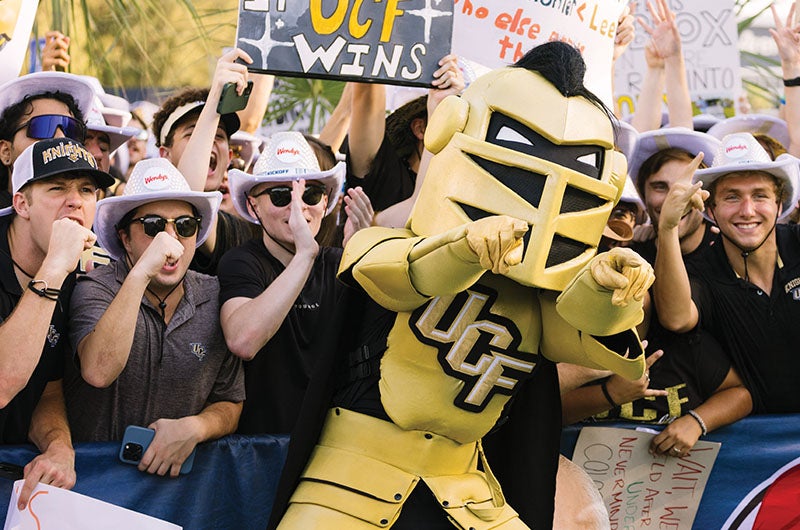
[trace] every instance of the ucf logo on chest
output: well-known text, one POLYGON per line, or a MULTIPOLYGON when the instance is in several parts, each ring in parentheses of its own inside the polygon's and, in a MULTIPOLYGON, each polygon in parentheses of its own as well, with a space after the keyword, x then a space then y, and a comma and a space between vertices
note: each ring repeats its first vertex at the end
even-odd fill
POLYGON ((413 312, 408 322, 412 331, 420 342, 438 348, 438 361, 445 373, 464 382, 464 387, 455 400, 455 405, 466 410, 481 412, 495 393, 511 395, 520 382, 530 377, 535 367, 534 354, 517 350, 521 341, 521 335, 517 326, 511 319, 492 313, 491 309, 497 297, 497 292, 484 286, 476 285, 468 290, 453 296, 434 298, 413 312))

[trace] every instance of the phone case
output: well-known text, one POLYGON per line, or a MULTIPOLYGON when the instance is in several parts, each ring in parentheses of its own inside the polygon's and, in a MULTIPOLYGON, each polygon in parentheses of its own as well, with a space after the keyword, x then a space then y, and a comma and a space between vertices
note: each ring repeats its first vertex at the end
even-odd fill
MULTIPOLYGON (((138 465, 142 457, 155 436, 155 432, 153 429, 131 425, 126 428, 120 448, 119 457, 122 462, 131 464, 138 465)), ((192 452, 183 463, 181 467, 180 474, 188 474, 192 469, 196 451, 196 446, 192 452)))
POLYGON ((236 83, 227 83, 223 88, 217 108, 217 113, 221 115, 232 113, 246 108, 249 97, 253 86, 253 82, 249 81, 241 96, 236 93, 236 83))

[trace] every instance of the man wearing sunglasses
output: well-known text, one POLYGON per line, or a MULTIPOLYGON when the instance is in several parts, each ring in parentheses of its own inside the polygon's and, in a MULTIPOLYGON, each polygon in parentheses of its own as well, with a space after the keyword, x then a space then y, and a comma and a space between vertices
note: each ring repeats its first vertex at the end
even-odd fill
POLYGON ((343 162, 328 171, 321 170, 312 149, 299 132, 275 133, 268 141, 251 174, 236 170, 229 171, 231 194, 235 208, 242 217, 261 227, 262 236, 226 253, 219 265, 221 320, 227 344, 233 353, 245 360, 245 379, 248 396, 239 425, 240 433, 287 433, 292 430, 310 379, 319 360, 337 344, 345 315, 346 289, 335 278, 342 250, 328 247, 320 248, 315 239, 324 216, 331 211, 340 192, 344 174, 343 162))
POLYGON ((78 76, 56 72, 39 72, 17 78, 0 85, 0 166, 0 206, 9 206, 11 202, 10 190, 11 172, 16 158, 31 144, 39 140, 57 137, 66 137, 81 143, 84 142, 86 132, 84 121, 91 107, 94 96, 94 92, 90 84, 78 76))
POLYGON ((0 345, 0 444, 34 443, 43 453, 25 467, 26 482, 20 496, 22 510, 36 482, 69 488, 75 483, 74 454, 65 412, 62 385, 65 359, 70 355, 65 313, 75 279, 75 270, 82 252, 92 246, 96 238, 90 229, 94 218, 97 188, 113 181, 109 174, 99 170, 93 157, 82 145, 67 138, 55 138, 32 143, 16 160, 13 173, 13 206, 0 211, 0 345))
POLYGON ((67 363, 65 389, 68 416, 75 440, 86 441, 120 440, 128 424, 154 428, 155 438, 143 456, 138 469, 152 473, 175 476, 197 443, 235 431, 245 394, 241 362, 228 352, 219 324, 219 285, 216 278, 187 270, 195 250, 209 235, 208 219, 216 215, 221 198, 219 192, 192 192, 182 175, 164 158, 143 160, 136 165, 122 195, 98 201, 95 229, 99 243, 116 260, 79 278, 71 304, 70 335, 79 363, 67 363))

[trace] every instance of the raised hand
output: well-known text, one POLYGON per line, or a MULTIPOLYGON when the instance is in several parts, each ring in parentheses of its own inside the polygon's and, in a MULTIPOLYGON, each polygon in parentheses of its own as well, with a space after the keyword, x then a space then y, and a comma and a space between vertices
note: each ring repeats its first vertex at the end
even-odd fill
POLYGON ((374 212, 369 198, 361 187, 347 189, 347 193, 344 198, 345 206, 345 211, 347 214, 347 220, 344 227, 344 233, 343 246, 347 243, 354 233, 361 229, 371 226, 374 218, 374 212))
POLYGON ((647 3, 653 25, 651 27, 641 16, 636 19, 651 39, 652 48, 651 52, 656 57, 662 60, 677 55, 682 52, 681 41, 677 26, 675 13, 670 10, 666 0, 657 0, 655 5, 649 1, 647 3))
POLYGON ((305 214, 307 207, 303 201, 302 196, 305 189, 305 180, 292 181, 292 197, 290 209, 289 226, 293 236, 295 251, 295 255, 305 254, 316 256, 319 251, 319 245, 316 241, 312 232, 305 214))
POLYGON ((58 31, 49 31, 45 33, 45 45, 42 51, 42 71, 54 71, 58 70, 65 71, 69 65, 71 59, 68 50, 70 43, 70 38, 58 31))
POLYGON ((645 397, 666 396, 668 391, 649 388, 650 382, 649 371, 653 364, 663 356, 663 350, 657 350, 646 358, 646 368, 644 373, 641 378, 634 380, 630 380, 624 377, 618 375, 614 375, 609 378, 606 384, 606 388, 615 403, 621 404, 630 402, 645 397))
POLYGON ((615 62, 626 50, 635 37, 635 27, 633 14, 636 8, 636 2, 631 2, 623 11, 618 20, 614 46, 613 59, 615 62))
POLYGON ((234 48, 219 58, 216 67, 212 80, 207 103, 216 108, 224 85, 228 83, 235 83, 237 86, 236 91, 240 96, 247 86, 248 76, 247 66, 236 61, 240 59, 249 64, 252 63, 252 58, 245 52, 238 48, 234 48))
POLYGON ((92 247, 96 240, 96 235, 90 230, 74 220, 67 218, 62 218, 53 222, 47 254, 42 265, 42 270, 64 277, 73 271, 77 266, 83 251, 92 247))
POLYGON ((506 274, 511 266, 519 264, 523 257, 523 236, 528 230, 528 226, 525 221, 508 216, 501 215, 487 217, 470 223, 467 228, 466 238, 470 247, 476 254, 482 267, 496 274, 506 274))
POLYGON ((775 25, 775 28, 770 28, 769 31, 775 42, 783 65, 800 66, 800 24, 796 24, 794 20, 796 9, 796 3, 792 2, 789 12, 784 22, 781 21, 774 4, 770 5, 775 25))
POLYGON ((150 244, 137 261, 131 271, 131 273, 140 273, 146 276, 149 281, 154 277, 166 266, 174 265, 183 254, 185 249, 181 242, 175 237, 171 235, 168 232, 164 231, 158 233, 150 244))
POLYGON ((659 230, 670 230, 677 227, 683 217, 693 209, 704 211, 704 201, 709 197, 709 192, 701 189, 703 182, 692 183, 693 177, 703 159, 702 151, 685 167, 680 177, 671 187, 662 205, 659 220, 659 230))
POLYGON ((439 61, 440 68, 434 72, 434 79, 432 83, 435 88, 428 90, 427 109, 429 117, 442 100, 451 95, 457 95, 461 93, 465 87, 465 83, 462 72, 458 64, 458 57, 453 54, 448 54, 439 61))

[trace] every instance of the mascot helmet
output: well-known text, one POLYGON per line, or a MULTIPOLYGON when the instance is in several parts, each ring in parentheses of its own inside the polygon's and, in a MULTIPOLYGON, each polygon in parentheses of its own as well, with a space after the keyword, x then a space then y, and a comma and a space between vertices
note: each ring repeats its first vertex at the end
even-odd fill
POLYGON ((430 117, 425 136, 425 145, 434 155, 426 174, 425 181, 409 220, 409 228, 418 235, 429 236, 490 215, 508 215, 526 221, 530 228, 524 239, 524 255, 521 263, 512 267, 506 275, 520 284, 561 291, 581 268, 594 256, 609 214, 621 194, 626 175, 625 157, 614 150, 614 129, 609 112, 597 98, 583 86, 584 63, 577 50, 561 42, 551 42, 535 48, 513 66, 493 71, 477 79, 460 97, 448 96, 430 117))

